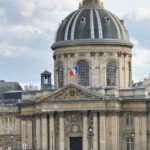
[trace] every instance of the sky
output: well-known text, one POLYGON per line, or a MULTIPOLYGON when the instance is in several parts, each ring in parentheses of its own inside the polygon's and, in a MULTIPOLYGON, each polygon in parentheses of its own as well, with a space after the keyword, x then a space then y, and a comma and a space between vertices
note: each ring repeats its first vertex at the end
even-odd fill
MULTIPOLYGON (((53 69, 53 57, 52 59, 53 52, 50 48, 54 41, 55 33, 58 27, 60 22, 70 13, 74 10, 78 9, 79 2, 82 0, 0 0, 0 80, 11 81, 18 81, 22 85, 27 85, 31 84, 38 85, 40 84, 40 75, 45 69, 53 73, 52 78, 54 78, 53 69)), ((138 81, 145 77, 150 76, 150 21, 150 0, 124 0, 103 0, 104 8, 110 11, 116 15, 121 19, 125 19, 125 25, 129 32, 131 41, 134 45, 133 52, 133 59, 132 63, 133 75, 133 80, 138 81)))

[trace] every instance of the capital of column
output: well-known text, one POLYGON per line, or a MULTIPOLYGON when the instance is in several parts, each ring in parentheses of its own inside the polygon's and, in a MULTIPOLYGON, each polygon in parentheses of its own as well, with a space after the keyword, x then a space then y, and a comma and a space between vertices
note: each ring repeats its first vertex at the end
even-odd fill
POLYGON ((49 116, 52 117, 53 117, 55 112, 48 112, 49 116))
POLYGON ((63 116, 64 115, 64 111, 59 111, 58 114, 59 112, 59 116, 63 116))
POLYGON ((87 115, 88 111, 82 111, 83 115, 87 115))
POLYGON ((42 115, 41 113, 41 118, 47 118, 47 113, 43 113, 42 115))
POLYGON ((98 111, 94 110, 92 111, 91 111, 93 115, 97 115, 98 111))

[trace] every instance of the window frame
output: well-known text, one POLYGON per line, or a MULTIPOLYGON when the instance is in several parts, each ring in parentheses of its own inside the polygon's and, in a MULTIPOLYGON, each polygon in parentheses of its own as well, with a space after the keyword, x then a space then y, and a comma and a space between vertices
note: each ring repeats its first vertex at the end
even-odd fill
POLYGON ((129 126, 133 126, 134 125, 134 121, 133 114, 132 116, 129 112, 126 116, 126 125, 129 126))
POLYGON ((90 84, 90 68, 89 63, 85 60, 80 60, 80 62, 79 60, 77 64, 78 68, 78 84, 82 86, 89 86, 90 84))
POLYGON ((128 137, 127 139, 126 137, 126 150, 134 150, 134 139, 132 137, 128 137))
POLYGON ((117 84, 117 66, 115 62, 116 61, 111 60, 107 62, 106 67, 106 85, 109 86, 116 86, 117 84))
POLYGON ((61 62, 58 66, 58 88, 62 88, 64 85, 64 68, 62 63, 61 62))

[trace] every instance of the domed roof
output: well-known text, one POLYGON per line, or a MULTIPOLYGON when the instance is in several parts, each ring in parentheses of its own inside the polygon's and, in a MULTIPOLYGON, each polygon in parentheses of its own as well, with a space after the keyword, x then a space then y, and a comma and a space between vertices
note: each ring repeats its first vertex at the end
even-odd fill
MULTIPOLYGON (((85 39, 100 40, 109 39, 114 40, 125 41, 129 42, 130 41, 128 32, 125 27, 124 25, 124 21, 122 20, 121 20, 113 14, 102 7, 97 7, 82 5, 79 9, 73 12, 69 15, 63 20, 62 21, 57 31, 55 38, 55 42, 65 41, 74 40, 81 40, 85 39)), ((84 0, 83 0, 83 4, 84 2, 84 0)))

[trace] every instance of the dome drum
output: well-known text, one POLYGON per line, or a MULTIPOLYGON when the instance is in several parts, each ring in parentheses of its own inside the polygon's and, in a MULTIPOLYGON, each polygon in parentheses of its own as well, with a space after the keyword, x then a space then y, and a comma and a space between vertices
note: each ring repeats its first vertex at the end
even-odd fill
POLYGON ((124 25, 124 21, 120 19, 116 16, 102 7, 100 0, 83 0, 82 6, 80 5, 79 9, 73 12, 64 19, 59 26, 55 37, 55 41, 51 48, 54 50, 55 76, 55 84, 56 88, 60 88, 70 83, 74 83, 91 88, 110 87, 127 88, 131 87, 132 82, 131 69, 132 56, 131 53, 133 45, 130 41, 129 35, 124 25), (76 67, 79 69, 77 75, 73 77, 69 75, 69 70, 70 70, 76 67))

